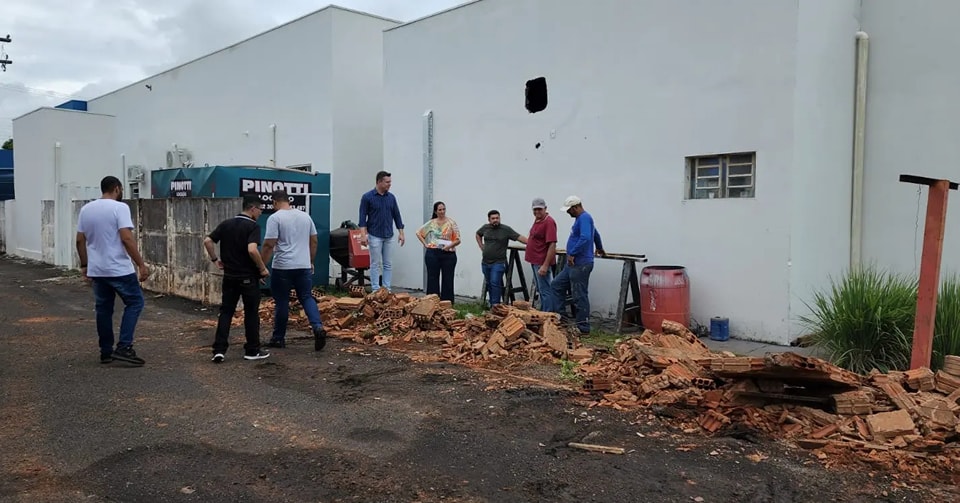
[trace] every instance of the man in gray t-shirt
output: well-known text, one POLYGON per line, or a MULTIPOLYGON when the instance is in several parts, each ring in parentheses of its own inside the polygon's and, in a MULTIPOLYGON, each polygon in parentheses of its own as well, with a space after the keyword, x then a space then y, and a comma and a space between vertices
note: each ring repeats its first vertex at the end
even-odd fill
POLYGON ((273 203, 275 211, 267 220, 261 255, 264 264, 269 263, 270 255, 275 254, 272 266, 271 292, 275 303, 275 315, 273 335, 267 346, 278 348, 285 348, 285 335, 289 312, 290 290, 294 289, 311 325, 315 340, 315 350, 319 351, 325 346, 326 336, 316 302, 312 294, 314 262, 317 251, 318 239, 316 227, 311 217, 306 213, 291 207, 289 196, 285 190, 281 189, 273 191, 273 203))
POLYGON ((508 246, 511 239, 524 243, 528 242, 526 236, 521 235, 510 227, 501 223, 500 214, 497 210, 491 210, 488 214, 488 222, 476 231, 476 241, 482 252, 482 270, 489 294, 489 303, 491 307, 502 302, 504 285, 503 279, 506 271, 508 246))
POLYGON ((76 247, 83 278, 92 283, 95 302, 96 323, 99 340, 101 363, 110 363, 116 360, 136 365, 144 365, 144 360, 138 356, 133 348, 134 334, 138 319, 144 307, 144 299, 140 283, 146 280, 150 273, 139 251, 133 232, 134 227, 129 206, 121 201, 123 196, 123 184, 115 176, 106 176, 101 181, 102 197, 86 204, 80 210, 77 224, 76 247), (115 341, 113 319, 115 299, 118 295, 125 305, 119 329, 119 338, 114 349, 115 341))

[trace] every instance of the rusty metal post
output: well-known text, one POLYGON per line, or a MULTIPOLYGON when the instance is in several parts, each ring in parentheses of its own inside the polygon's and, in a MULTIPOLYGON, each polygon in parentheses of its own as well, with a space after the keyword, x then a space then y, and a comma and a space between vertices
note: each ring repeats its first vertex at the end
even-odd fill
POLYGON ((901 174, 900 182, 926 185, 930 187, 928 197, 918 288, 917 302, 910 368, 929 367, 932 354, 942 250, 945 230, 947 203, 949 190, 957 190, 959 184, 943 179, 934 179, 901 174))

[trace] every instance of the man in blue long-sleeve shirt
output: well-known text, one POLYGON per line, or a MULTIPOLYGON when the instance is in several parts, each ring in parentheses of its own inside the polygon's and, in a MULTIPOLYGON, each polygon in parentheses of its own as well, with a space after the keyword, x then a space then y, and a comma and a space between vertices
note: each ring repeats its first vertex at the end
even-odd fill
POLYGON ((379 171, 376 176, 376 187, 361 196, 359 212, 359 225, 361 232, 361 244, 369 247, 370 259, 370 276, 372 291, 378 292, 382 273, 383 287, 391 291, 392 264, 391 255, 393 247, 393 228, 395 223, 398 233, 398 240, 400 247, 405 243, 404 226, 396 198, 389 190, 391 186, 391 174, 385 171, 379 171))
POLYGON ((576 312, 576 323, 581 334, 588 334, 590 330, 590 308, 588 292, 589 278, 593 268, 595 255, 604 256, 602 241, 591 215, 584 210, 580 198, 576 196, 570 196, 564 201, 563 210, 575 219, 566 246, 567 265, 550 283, 557 301, 552 304, 556 313, 562 313, 564 309, 564 301, 567 289, 571 289, 576 312))

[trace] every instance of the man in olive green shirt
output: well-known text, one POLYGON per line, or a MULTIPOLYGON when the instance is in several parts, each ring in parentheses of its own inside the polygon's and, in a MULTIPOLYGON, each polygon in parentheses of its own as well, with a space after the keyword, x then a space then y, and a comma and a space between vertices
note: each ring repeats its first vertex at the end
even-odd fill
POLYGON ((503 299, 504 281, 503 281, 507 263, 507 249, 511 240, 527 243, 526 236, 521 235, 509 226, 500 223, 500 213, 496 210, 491 210, 488 214, 488 223, 484 225, 477 231, 476 236, 477 243, 482 252, 482 269, 489 296, 489 304, 491 308, 495 305, 502 303, 503 299))

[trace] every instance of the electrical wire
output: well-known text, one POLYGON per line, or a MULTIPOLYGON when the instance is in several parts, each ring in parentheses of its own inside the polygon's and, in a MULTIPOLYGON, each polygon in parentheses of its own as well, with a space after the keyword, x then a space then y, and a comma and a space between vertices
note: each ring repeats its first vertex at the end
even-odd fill
POLYGON ((918 249, 919 226, 922 192, 922 187, 918 185, 917 190, 917 205, 915 221, 915 225, 914 248, 913 246, 914 254, 914 273, 916 273, 919 266, 918 249))
POLYGON ((70 99, 75 97, 75 94, 68 94, 55 91, 22 85, 16 85, 9 83, 4 83, 0 82, 0 89, 46 97, 70 99))
MULTIPOLYGON (((76 94, 68 94, 55 91, 28 86, 0 82, 0 91, 11 91, 45 98, 66 99, 72 99, 76 98, 76 94)), ((12 125, 12 117, 0 117, 0 141, 5 141, 6 138, 10 138, 13 134, 12 125)))

